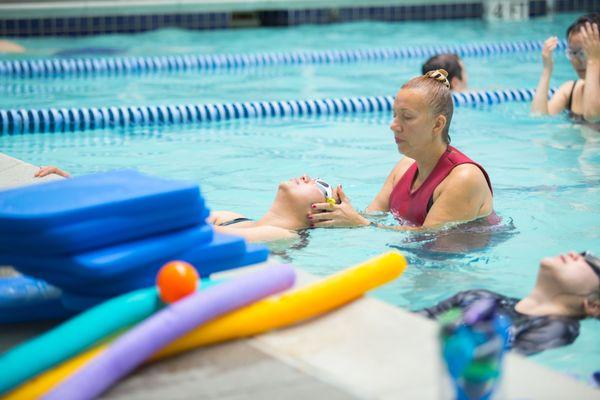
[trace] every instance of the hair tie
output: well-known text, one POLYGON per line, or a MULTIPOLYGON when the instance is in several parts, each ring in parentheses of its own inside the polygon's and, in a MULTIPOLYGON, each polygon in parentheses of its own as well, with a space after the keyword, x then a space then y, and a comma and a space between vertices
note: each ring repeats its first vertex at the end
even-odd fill
POLYGON ((433 70, 426 73, 424 76, 431 78, 437 81, 443 83, 446 88, 450 89, 450 84, 447 78, 448 74, 447 70, 441 69, 436 69, 438 70, 433 70))

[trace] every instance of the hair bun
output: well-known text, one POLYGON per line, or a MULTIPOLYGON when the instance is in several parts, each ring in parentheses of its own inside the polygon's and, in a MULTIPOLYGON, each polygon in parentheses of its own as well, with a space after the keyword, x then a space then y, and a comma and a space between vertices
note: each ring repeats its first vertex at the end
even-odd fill
POLYGON ((438 70, 433 70, 426 73, 425 76, 433 79, 444 84, 449 90, 450 88, 450 84, 447 78, 448 74, 447 70, 441 69, 436 69, 438 70))

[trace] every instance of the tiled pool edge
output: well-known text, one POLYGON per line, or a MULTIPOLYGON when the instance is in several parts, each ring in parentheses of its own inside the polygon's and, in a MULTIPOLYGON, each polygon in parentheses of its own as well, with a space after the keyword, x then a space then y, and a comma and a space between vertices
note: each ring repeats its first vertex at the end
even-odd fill
MULTIPOLYGON (((106 397, 158 398, 182 383, 171 380, 178 371, 185 380, 182 389, 193 391, 200 387, 205 392, 214 394, 216 398, 241 398, 249 392, 241 392, 260 383, 260 390, 253 392, 257 398, 266 398, 264 394, 272 394, 271 399, 285 393, 287 398, 302 398, 308 395, 317 398, 375 398, 438 399, 437 383, 439 377, 435 323, 373 298, 364 298, 328 315, 297 326, 195 352, 171 360, 168 368, 150 367, 136 373, 109 392, 106 397), (228 397, 223 397, 223 389, 209 376, 216 373, 208 362, 193 365, 193 361, 209 354, 212 360, 227 362, 233 353, 241 355, 250 348, 257 350, 259 355, 254 360, 263 367, 263 376, 252 375, 253 364, 232 366, 240 373, 237 377, 247 382, 236 382, 237 390, 232 387, 228 397), (285 379, 309 386, 302 392, 298 386, 290 385, 286 392, 285 379), (204 380, 191 380, 190 375, 195 371, 204 380), (297 375, 282 376, 285 370, 297 375)), ((507 358, 506 378, 507 382, 507 399, 560 399, 565 398, 598 399, 598 392, 569 377, 547 369, 518 355, 510 354, 507 358)), ((10 185, 31 183, 36 167, 0 153, 0 188, 10 185), (9 173, 14 176, 9 180, 3 172, 9 173)), ((299 270, 300 285, 316 278, 299 270)), ((190 392, 191 398, 198 392, 190 392)), ((0 332, 0 343, 4 334, 0 332)))

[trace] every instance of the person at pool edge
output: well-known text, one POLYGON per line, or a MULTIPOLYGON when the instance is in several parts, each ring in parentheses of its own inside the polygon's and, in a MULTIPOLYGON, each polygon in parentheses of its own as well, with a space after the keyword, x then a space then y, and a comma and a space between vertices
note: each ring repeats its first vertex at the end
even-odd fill
POLYGON ((578 80, 565 82, 548 101, 549 86, 554 64, 553 53, 558 44, 558 37, 550 37, 545 41, 542 52, 543 69, 530 110, 535 114, 554 115, 566 110, 570 119, 576 122, 581 123, 600 131, 600 13, 592 13, 580 17, 568 28, 566 33, 568 44, 566 54, 578 76, 578 80))
POLYGON ((435 319, 454 307, 464 309, 480 299, 492 299, 497 301, 499 312, 511 321, 510 329, 512 348, 522 354, 530 355, 549 349, 573 343, 579 334, 579 320, 587 318, 600 318, 600 259, 588 252, 580 253, 571 252, 557 256, 543 258, 540 262, 536 283, 530 293, 522 299, 509 297, 483 289, 463 291, 435 306, 416 311, 421 315, 435 319))
MULTIPOLYGON (((394 167, 376 197, 367 208, 367 212, 391 212, 401 225, 386 228, 401 230, 417 230, 435 228, 450 222, 464 222, 486 217, 490 223, 497 223, 498 218, 494 214, 491 182, 484 168, 450 145, 449 128, 453 113, 453 102, 446 70, 434 70, 406 82, 397 93, 393 106, 393 119, 391 127, 399 152, 405 156, 394 167)), ((314 203, 308 217, 311 227, 346 227, 374 225, 370 221, 353 208, 342 188, 338 186, 336 190, 340 200, 339 204, 314 203)))
POLYGON ((447 78, 450 84, 450 90, 457 92, 467 91, 467 73, 463 62, 456 54, 448 53, 443 53, 441 54, 437 54, 429 58, 422 66, 422 75, 434 70, 442 69, 448 72, 447 78))
POLYGON ((331 205, 339 202, 339 198, 330 185, 321 179, 304 175, 300 177, 291 179, 280 183, 274 200, 269 210, 258 220, 254 221, 240 214, 229 211, 213 211, 208 218, 208 222, 214 225, 214 229, 219 232, 241 236, 252 242, 259 242, 287 239, 293 239, 301 237, 301 232, 310 226, 306 219, 306 214, 310 209, 312 203, 324 201, 331 205))

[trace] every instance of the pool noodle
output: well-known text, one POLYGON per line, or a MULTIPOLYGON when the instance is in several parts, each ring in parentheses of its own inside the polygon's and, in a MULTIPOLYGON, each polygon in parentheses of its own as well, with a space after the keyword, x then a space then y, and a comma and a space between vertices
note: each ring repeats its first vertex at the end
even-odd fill
MULTIPOLYGON (((279 296, 269 298, 228 314, 195 329, 160 351, 150 359, 154 361, 178 354, 192 348, 224 341, 258 334, 312 318, 336 308, 359 297, 369 290, 391 281, 403 273, 407 265, 406 259, 399 252, 389 252, 339 272, 331 276, 279 296), (339 296, 331 296, 332 292, 339 296)), ((65 362, 57 367, 41 375, 22 385, 7 395, 3 400, 36 399, 72 374, 107 348, 108 344, 102 344, 65 362)))
MULTIPOLYGON (((105 302, 89 310, 74 317, 49 331, 10 350, 0 356, 0 394, 51 367, 85 350, 107 336, 138 322, 158 311, 163 305, 158 297, 156 287, 150 287, 125 294, 105 302)), ((200 282, 199 286, 202 290, 216 283, 207 279, 200 282)))
POLYGON ((252 303, 260 299, 291 287, 295 279, 295 272, 290 265, 280 264, 246 273, 236 278, 191 295, 165 308, 128 331, 112 343, 107 349, 62 383, 44 396, 46 400, 81 399, 92 399, 97 397, 112 385, 132 371, 157 351, 196 327, 220 315, 252 303))

